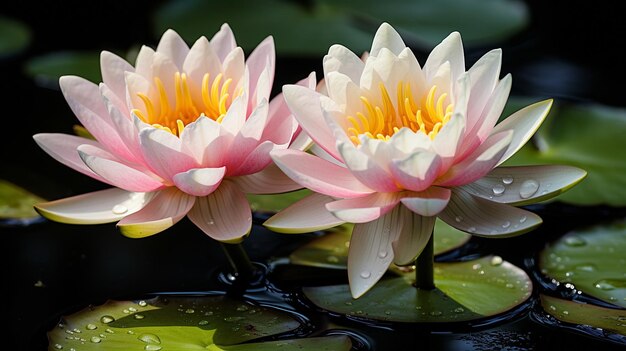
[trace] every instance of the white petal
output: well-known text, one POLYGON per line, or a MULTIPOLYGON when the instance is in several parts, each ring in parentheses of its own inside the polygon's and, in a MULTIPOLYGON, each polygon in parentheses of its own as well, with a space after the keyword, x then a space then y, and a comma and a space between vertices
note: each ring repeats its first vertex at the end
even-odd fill
POLYGON ((338 218, 344 221, 354 223, 363 223, 375 220, 384 215, 394 208, 399 202, 401 197, 401 193, 374 193, 363 197, 348 199, 338 200, 327 204, 325 208, 338 218))
POLYGON ((323 60, 324 75, 326 76, 329 72, 338 72, 347 76, 357 85, 359 85, 360 78, 364 67, 363 61, 351 51, 342 45, 335 44, 330 47, 328 53, 323 60))
POLYGON ((221 27, 219 31, 211 38, 210 43, 220 59, 224 61, 225 57, 237 46, 236 43, 235 38, 231 29, 228 24, 224 23, 221 27))
MULTIPOLYGON (((220 136, 220 124, 207 117, 203 116, 186 126, 180 136, 181 141, 186 148, 192 152, 195 158, 198 163, 204 165, 205 155, 206 153, 215 152, 215 150, 208 149, 206 148, 220 136)), ((216 165, 205 165, 213 168, 216 165)))
POLYGON ((550 99, 530 105, 516 112, 495 126, 491 133, 493 135, 506 130, 513 130, 513 137, 509 147, 500 160, 497 165, 501 164, 518 151, 532 136, 539 127, 548 114, 554 100, 550 99))
POLYGON ((453 32, 432 50, 425 64, 423 69, 426 76, 429 79, 433 77, 441 65, 446 62, 450 62, 453 79, 456 80, 465 70, 463 47, 460 34, 457 32, 453 32))
POLYGON ((369 55, 372 56, 378 56, 381 48, 385 48, 388 49, 396 55, 398 55, 406 46, 399 34, 395 30, 392 26, 387 23, 382 23, 378 29, 373 40, 372 46, 369 55))
POLYGON ((472 128, 478 121, 499 79, 502 53, 502 49, 495 49, 482 56, 468 71, 471 84, 471 98, 468 104, 468 128, 472 128))
POLYGON ((228 181, 224 181, 217 190, 205 197, 200 197, 196 199, 196 203, 188 214, 189 219, 205 233, 213 239, 225 242, 239 242, 245 236, 249 234, 252 225, 251 210, 248 202, 244 194, 232 183, 228 181))
POLYGON ((498 167, 482 178, 462 188, 474 195, 489 199, 494 202, 511 204, 516 206, 525 205, 549 199, 559 195, 583 180, 586 175, 585 171, 576 167, 556 165, 542 165, 538 166, 498 167))
POLYGON ((123 235, 133 238, 140 238, 156 234, 170 227, 182 219, 189 211, 192 207, 196 198, 186 194, 173 187, 171 187, 158 192, 155 196, 144 208, 137 212, 122 219, 117 225, 123 235))
POLYGON ((337 147, 352 175, 366 186, 379 192, 390 192, 397 191, 398 188, 390 174, 359 149, 355 148, 353 144, 350 142, 348 143, 339 143, 337 147))
POLYGON ((213 192, 220 184, 224 176, 226 168, 224 166, 219 168, 202 168, 192 169, 185 172, 178 173, 173 177, 173 181, 180 190, 188 194, 195 196, 206 196, 213 192))
POLYGON ((140 131, 140 141, 144 158, 154 172, 165 179, 171 180, 177 174, 199 166, 195 159, 182 151, 182 144, 179 138, 168 132, 160 129, 152 128, 140 131))
POLYGON ((392 243, 394 254, 394 264, 402 266, 415 264, 415 261, 425 247, 433 233, 436 217, 425 217, 412 212, 402 206, 401 215, 401 219, 403 226, 398 236, 397 240, 392 243))
POLYGON ((474 235, 488 237, 507 237, 516 236, 525 233, 534 229, 542 223, 541 218, 535 214, 531 212, 511 206, 490 201, 479 197, 475 197, 460 189, 455 189, 453 192, 449 203, 445 210, 440 213, 439 217, 451 226, 474 235))
POLYGON ((241 190, 243 192, 247 194, 274 194, 288 192, 303 188, 287 176, 276 165, 272 163, 260 172, 244 176, 234 177, 230 178, 241 190))
POLYGON ((53 221, 70 224, 97 224, 115 222, 141 209, 152 198, 152 193, 145 193, 129 192, 116 188, 109 189, 98 191, 35 205, 35 209, 43 216, 53 221))
POLYGON ((182 38, 177 34, 174 30, 168 29, 162 36, 156 51, 164 54, 171 58, 180 71, 182 69, 184 60, 187 55, 189 51, 189 48, 182 38))
POLYGON ((350 242, 347 267, 350 288, 353 298, 357 298, 361 296, 374 286, 377 281, 384 275, 394 258, 392 244, 397 238, 402 228, 403 224, 400 218, 400 206, 397 206, 395 209, 378 219, 372 222, 355 224, 350 242))
POLYGON ((404 189, 416 191, 420 191, 424 190, 430 186, 439 173, 441 165, 441 160, 436 153, 424 151, 422 152, 416 152, 404 159, 400 160, 393 160, 390 166, 390 170, 396 180, 404 189))
POLYGON ((134 72, 135 70, 127 61, 112 53, 107 51, 102 51, 100 57, 100 63, 102 78, 103 82, 121 99, 125 98, 126 89, 125 84, 125 71, 134 72))
POLYGON ((281 233, 302 233, 322 230, 334 227, 345 222, 332 215, 326 208, 326 204, 336 200, 331 197, 315 193, 310 195, 292 204, 267 220, 264 225, 273 231, 281 233))
POLYGON ((401 199, 402 204, 412 211, 420 215, 429 217, 434 216, 441 212, 447 205, 450 199, 451 192, 448 188, 432 187, 418 193, 407 193, 408 196, 401 199))

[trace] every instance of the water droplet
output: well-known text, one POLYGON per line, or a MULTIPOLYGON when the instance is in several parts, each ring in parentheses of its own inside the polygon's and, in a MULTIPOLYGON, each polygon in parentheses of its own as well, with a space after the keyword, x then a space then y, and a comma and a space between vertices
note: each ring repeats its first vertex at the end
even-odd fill
POLYGON ((112 329, 108 328, 105 330, 106 332, 111 334, 115 333, 112 329))
POLYGON ((63 348, 63 346, 59 344, 55 344, 54 347, 54 348, 58 350, 62 350, 63 348))
POLYGON ((510 289, 514 288, 514 284, 510 283, 508 283, 504 286, 507 288, 511 288, 510 289))
POLYGON ((443 313, 440 311, 431 311, 429 314, 432 316, 441 316, 443 313))
POLYGON ((481 264, 477 263, 478 264, 474 264, 472 267, 473 270, 477 270, 481 268, 482 268, 481 264))
POLYGON ((500 184, 496 184, 492 189, 494 195, 498 196, 502 195, 505 191, 506 190, 504 186, 505 185, 500 184))
POLYGON ((364 271, 360 273, 360 277, 364 279, 368 279, 371 275, 372 274, 368 271, 364 271))
POLYGON ((594 286, 599 289, 604 290, 612 290, 618 288, 622 289, 626 287, 626 280, 618 279, 604 279, 595 283, 594 286))
POLYGON ((242 311, 248 311, 249 307, 245 305, 241 305, 237 307, 236 310, 241 312, 242 311))
POLYGON ((498 266, 502 264, 503 263, 503 259, 499 256, 495 256, 491 258, 490 264, 493 266, 498 266))
POLYGON ((244 317, 230 316, 232 317, 226 317, 225 316, 224 321, 229 322, 233 322, 240 321, 246 318, 244 317))
POLYGON ((586 241, 583 239, 577 236, 567 236, 569 237, 565 238, 565 244, 569 246, 577 247, 580 246, 584 246, 586 245, 586 241))
POLYGON ((122 312, 126 314, 130 314, 130 310, 128 309, 123 309, 123 311, 122 312))
POLYGON ((147 306, 147 302, 144 300, 140 300, 138 303, 138 305, 142 307, 146 307, 147 306))
POLYGON ((90 340, 93 343, 99 343, 103 340, 100 337, 96 336, 92 336, 90 340))
POLYGON ((466 230, 470 233, 472 233, 476 231, 476 228, 472 226, 473 227, 470 227, 466 230))
POLYGON ((509 185, 507 184, 512 184, 513 182, 513 177, 509 175, 507 175, 503 177, 502 180, 503 183, 509 185))
POLYGON ((387 310, 383 312, 386 314, 384 315, 391 315, 391 311, 387 310))
POLYGON ((91 324, 91 323, 87 325, 86 328, 88 330, 93 330, 97 329, 97 326, 95 324, 91 324))
POLYGON ((131 312, 137 312, 138 310, 137 309, 133 307, 129 307, 128 310, 131 312))
POLYGON ((128 332, 127 330, 127 334, 132 335, 136 334, 135 333, 133 330, 129 330, 128 332))
POLYGON ((458 314, 463 313, 465 311, 462 307, 458 307, 453 310, 453 311, 458 314))
POLYGON ((105 315, 100 318, 100 322, 104 324, 108 324, 116 320, 115 319, 115 318, 109 315, 105 315))
POLYGON ((209 220, 208 219, 207 224, 212 225, 215 223, 214 220, 209 220))
POLYGON ((522 216, 519 220, 520 223, 524 223, 527 219, 527 218, 526 216, 522 216))
POLYGON ((562 314, 567 315, 569 315, 569 311, 565 310, 564 311, 563 309, 562 314))
POLYGON ((198 325, 205 326, 203 325, 208 325, 209 323, 210 322, 206 320, 202 320, 198 322, 198 325))
POLYGON ((582 265, 578 265, 574 268, 577 270, 587 272, 592 272, 596 269, 594 265, 590 264, 580 264, 582 265))
POLYGON ((134 317, 136 320, 141 320, 145 318, 145 316, 141 314, 135 314, 134 317))
POLYGON ((455 219, 456 222, 461 222, 463 219, 463 217, 461 216, 456 216, 455 219))
POLYGON ((387 251, 381 251, 378 253, 378 257, 382 259, 384 259, 388 255, 387 251))
POLYGON ((138 336, 137 339, 143 342, 150 344, 160 344, 161 342, 160 338, 156 335, 151 333, 143 333, 138 336))
POLYGON ((535 180, 530 179, 525 181, 521 184, 519 192, 520 192, 520 197, 524 199, 526 199, 530 197, 536 193, 539 188, 539 183, 535 180))
MULTIPOLYGON (((567 271, 565 274, 566 277, 571 277, 575 275, 575 273, 571 271, 567 271)), ((566 283, 566 287, 568 287, 567 285, 566 283)))
POLYGON ((349 302, 345 302, 345 305, 350 306, 353 304, 351 301, 347 301, 349 302))
POLYGON ((611 284, 605 280, 602 280, 597 282, 593 285, 597 288, 603 290, 612 290, 616 288, 611 284))
POLYGON ((506 228, 510 227, 511 223, 512 222, 506 221, 502 224, 502 228, 506 229, 506 228))
POLYGON ((552 311, 556 311, 556 307, 554 305, 550 305, 549 307, 552 311))
POLYGON ((187 314, 191 314, 195 313, 195 310, 190 308, 188 309, 186 309, 185 312, 187 314))
POLYGON ((159 345, 150 344, 145 346, 144 350, 149 351, 158 351, 162 349, 163 348, 159 345))
POLYGON ((327 262, 332 263, 338 263, 339 261, 338 257, 334 256, 333 257, 332 255, 327 257, 327 262))
POLYGON ((116 214, 120 215, 125 213, 128 212, 128 208, 126 206, 118 204, 119 205, 115 205, 112 209, 112 211, 115 215, 116 214))

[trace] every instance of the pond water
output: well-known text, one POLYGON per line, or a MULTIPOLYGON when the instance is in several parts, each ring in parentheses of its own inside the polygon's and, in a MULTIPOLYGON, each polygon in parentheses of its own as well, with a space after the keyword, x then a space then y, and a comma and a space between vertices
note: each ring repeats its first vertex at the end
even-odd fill
MULTIPOLYGON (((230 288, 217 278, 227 268, 221 248, 188 221, 184 220, 164 233, 141 240, 128 239, 119 234, 113 225, 75 226, 39 221, 24 226, 7 222, 0 223, 1 251, 5 325, 1 347, 13 350, 44 350, 48 345, 46 332, 54 327, 62 316, 111 299, 141 299, 165 292, 171 294, 222 293, 230 288)), ((539 252, 548 243, 574 229, 626 217, 626 209, 604 206, 580 207, 555 203, 528 207, 544 219, 544 224, 537 230, 520 237, 500 240, 473 238, 463 248, 442 256, 438 260, 461 260, 495 254, 528 272, 535 284, 532 297, 514 311, 470 324, 432 325, 374 322, 353 316, 340 316, 323 312, 309 302, 301 292, 302 286, 346 283, 345 271, 287 265, 284 258, 297 248, 313 239, 316 235, 283 235, 270 232, 259 225, 267 215, 256 213, 254 230, 244 244, 252 260, 269 266, 267 286, 245 294, 244 299, 253 303, 275 306, 286 310, 306 325, 296 335, 349 335, 355 350, 388 350, 421 349, 447 350, 624 349, 624 338, 606 336, 600 331, 589 329, 586 335, 569 327, 556 327, 543 311, 538 300, 539 292, 551 291, 555 295, 569 293, 550 284, 535 265, 539 252)), ((9 180, 49 200, 101 189, 101 185, 57 163, 36 146, 30 137, 37 132, 70 132, 76 121, 59 91, 44 87, 24 74, 23 64, 30 58, 53 51, 69 49, 76 50, 126 49, 138 43, 154 43, 147 7, 153 8, 159 3, 145 2, 110 5, 95 2, 92 7, 55 7, 27 1, 7 6, 2 14, 20 19, 31 27, 34 39, 30 47, 18 54, 0 58, 0 84, 6 131, 0 141, 2 163, 0 178, 9 180)), ((596 102, 624 107, 623 90, 617 85, 626 79, 624 69, 615 57, 612 32, 623 33, 617 26, 618 11, 611 11, 611 6, 573 4, 566 10, 547 4, 541 6, 528 2, 532 20, 527 30, 495 46, 504 49, 504 72, 512 72, 514 79, 513 94, 556 98, 566 102, 596 102), (588 27, 602 28, 607 35, 599 35, 588 27)), ((279 57, 274 91, 312 71, 321 72, 321 57, 279 57)), ((490 47, 468 48, 468 61, 475 60, 490 47)))

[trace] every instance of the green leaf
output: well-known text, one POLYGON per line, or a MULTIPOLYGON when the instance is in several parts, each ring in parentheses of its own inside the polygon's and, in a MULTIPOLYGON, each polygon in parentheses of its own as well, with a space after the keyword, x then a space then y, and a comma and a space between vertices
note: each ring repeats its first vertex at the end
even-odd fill
POLYGON ((544 274, 560 282, 567 282, 575 285, 576 289, 580 290, 587 294, 612 304, 626 308, 626 259, 624 255, 626 251, 626 220, 612 224, 596 226, 587 229, 577 230, 566 235, 548 246, 540 253, 539 266, 544 274))
POLYGON ((339 43, 359 54, 370 49, 373 36, 379 24, 387 20, 405 35, 408 42, 431 48, 454 30, 461 30, 465 43, 480 44, 505 38, 523 28, 528 21, 528 11, 522 2, 514 0, 457 0, 408 2, 399 0, 389 2, 344 0, 340 1, 315 0, 303 5, 297 2, 275 0, 265 1, 243 0, 236 2, 208 2, 200 0, 170 1, 155 13, 155 35, 159 36, 169 27, 180 33, 189 43, 204 35, 209 37, 218 30, 222 23, 229 23, 235 34, 238 44, 248 52, 267 36, 272 35, 275 39, 277 53, 285 55, 310 55, 317 56, 325 54, 331 45, 339 43), (259 18, 263 18, 263 27, 258 27, 259 18))
POLYGON ((110 350, 168 350, 172 351, 195 350, 267 350, 274 349, 282 343, 285 350, 315 350, 324 349, 349 350, 351 346, 348 337, 315 338, 299 340, 285 340, 257 343, 239 344, 260 338, 279 334, 296 329, 301 324, 287 314, 274 310, 231 299, 224 296, 206 296, 204 297, 159 297, 149 300, 135 302, 131 301, 109 301, 103 305, 85 309, 65 318, 48 334, 51 350, 110 350))
POLYGON ((32 36, 29 28, 24 24, 16 20, 1 16, 0 17, 0 57, 12 55, 24 49, 29 45, 32 36))
POLYGON ((614 332, 626 336, 626 310, 612 309, 597 306, 588 304, 564 300, 544 295, 541 295, 541 304, 545 311, 557 319, 564 322, 580 325, 588 325, 597 328, 601 328, 605 330, 614 332))
POLYGON ((421 290, 413 287, 414 278, 412 274, 405 274, 400 277, 383 279, 364 295, 356 300, 351 297, 348 285, 340 285, 305 288, 304 293, 314 304, 326 310, 358 317, 385 321, 408 322, 426 322, 430 323, 470 321, 499 314, 518 306, 530 297, 532 290, 532 282, 523 270, 503 260, 497 256, 489 256, 477 260, 451 263, 435 263, 434 269, 436 290, 421 290))
POLYGON ((622 150, 626 150, 626 110, 622 108, 615 108, 591 104, 587 105, 564 105, 555 107, 533 139, 509 160, 504 165, 559 164, 576 166, 588 172, 586 179, 567 192, 559 196, 558 200, 579 205, 594 205, 605 204, 613 206, 626 206, 626 159, 622 150))
MULTIPOLYGON (((291 263, 295 264, 327 268, 346 269, 349 243, 353 226, 352 224, 346 224, 329 230, 327 234, 310 242, 294 251, 290 256, 291 263)), ((465 244, 471 237, 471 235, 458 230, 437 219, 434 234, 434 251, 436 255, 442 254, 455 249, 465 244)))
POLYGON ((47 201, 9 182, 0 179, 0 219, 30 219, 39 217, 32 206, 37 203, 44 202, 47 201))
POLYGON ((99 53, 91 52, 62 51, 64 52, 55 52, 32 58, 25 64, 25 72, 34 79, 39 84, 45 87, 58 88, 58 78, 64 75, 76 75, 94 82, 101 82, 101 76, 99 66, 99 53))
POLYGON ((247 195, 248 200, 253 211, 275 213, 285 208, 295 202, 305 197, 311 193, 308 189, 305 189, 281 194, 260 195, 248 194, 247 195))

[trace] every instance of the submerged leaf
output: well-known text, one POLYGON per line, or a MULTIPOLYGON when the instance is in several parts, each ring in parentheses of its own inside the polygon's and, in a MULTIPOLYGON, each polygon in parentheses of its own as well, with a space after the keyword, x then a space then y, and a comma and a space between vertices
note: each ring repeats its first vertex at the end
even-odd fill
POLYGON ((33 208, 33 205, 37 203, 44 202, 45 200, 9 182, 0 179, 0 219, 30 219, 40 217, 33 208))
POLYGON ((608 225, 602 225, 572 232, 546 247, 540 254, 539 266, 546 275, 560 282, 573 284, 578 290, 612 304, 626 308, 626 259, 624 255, 626 251, 626 220, 608 225))
POLYGON ((16 20, 0 16, 0 57, 12 55, 26 48, 31 40, 31 31, 26 25, 16 20))
POLYGON ((25 66, 26 73, 33 78, 40 85, 49 88, 58 88, 58 79, 64 75, 75 75, 83 77, 93 82, 100 82, 101 78, 99 65, 100 61, 99 53, 93 52, 81 52, 65 51, 63 52, 55 52, 30 59, 25 66))

